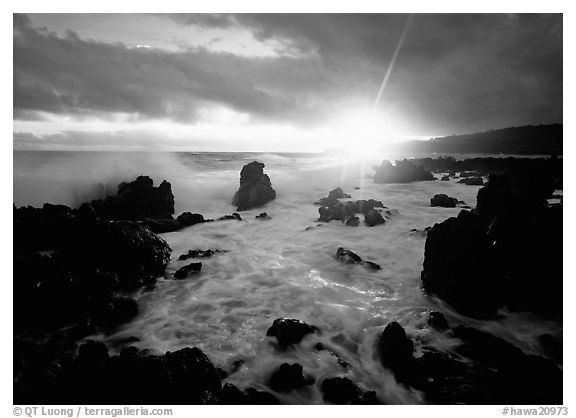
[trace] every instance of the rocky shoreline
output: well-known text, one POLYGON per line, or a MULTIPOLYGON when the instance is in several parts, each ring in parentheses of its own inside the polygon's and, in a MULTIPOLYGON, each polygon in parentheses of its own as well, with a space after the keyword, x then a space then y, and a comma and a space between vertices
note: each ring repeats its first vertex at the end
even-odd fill
MULTIPOLYGON (((83 339, 96 333, 109 333, 138 314, 138 305, 130 296, 135 290, 150 288, 164 275, 172 250, 158 234, 213 221, 188 211, 174 219, 174 199, 170 183, 164 181, 156 188, 149 177, 141 176, 132 182, 119 184, 117 195, 83 204, 77 210, 61 205, 46 204, 41 208, 14 208, 14 404, 279 404, 278 394, 317 385, 326 403, 376 404, 384 402, 376 394, 337 374, 319 380, 298 363, 284 363, 270 372, 267 391, 257 387, 239 388, 224 381, 235 369, 219 370, 199 348, 189 347, 161 355, 133 347, 127 340, 117 355, 111 355, 104 343, 83 339)), ((457 312, 473 318, 496 318, 502 308, 531 312, 562 322, 562 204, 549 204, 547 200, 563 184, 558 159, 511 160, 475 159, 471 162, 446 158, 406 161, 398 165, 384 164, 376 172, 375 183, 435 180, 430 171, 467 173, 464 178, 489 175, 488 183, 478 191, 476 207, 426 229, 425 260, 421 277, 423 291, 444 301, 457 312), (544 171, 534 174, 535 166, 544 171)), ((552 335, 541 336, 550 358, 528 355, 510 343, 472 327, 449 323, 439 312, 431 312, 427 328, 459 341, 454 354, 438 351, 425 341, 412 339, 398 322, 390 322, 374 342, 374 353, 383 368, 381 373, 391 372, 399 383, 423 393, 426 402, 445 404, 562 404, 562 344, 552 335)), ((361 213, 367 226, 384 225, 393 212, 377 200, 340 201, 351 198, 341 189, 335 189, 318 201, 320 222, 340 221, 347 226, 359 226, 361 213)), ((254 161, 242 169, 239 189, 233 200, 239 211, 261 206, 277 197, 263 164, 254 161)), ((290 351, 304 340, 313 340, 323 333, 319 327, 292 318, 277 318, 265 335, 278 352, 290 351)), ((335 257, 340 263, 357 264, 372 272, 381 269, 378 264, 364 260, 350 249, 338 248, 335 257)), ((431 206, 456 207, 462 203, 443 194, 432 197, 431 206)), ((180 258, 207 258, 225 250, 191 250, 180 258)), ((345 369, 351 367, 337 352, 317 341, 311 350, 328 350, 345 369)), ((174 279, 185 279, 202 268, 201 262, 192 262, 174 279)), ((222 216, 221 221, 242 221, 240 214, 222 216)), ((256 219, 270 219, 265 212, 256 219)))

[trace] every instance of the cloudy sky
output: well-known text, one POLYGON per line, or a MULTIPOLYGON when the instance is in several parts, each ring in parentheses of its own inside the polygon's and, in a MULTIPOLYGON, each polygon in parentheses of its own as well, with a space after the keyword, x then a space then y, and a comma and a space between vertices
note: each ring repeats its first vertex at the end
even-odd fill
POLYGON ((356 144, 424 138, 530 124, 562 122, 562 15, 434 15, 352 14, 129 15, 64 14, 28 15, 16 14, 13 19, 14 113, 14 149, 117 149, 311 151, 356 144), (379 102, 375 100, 397 49, 398 53, 379 102))

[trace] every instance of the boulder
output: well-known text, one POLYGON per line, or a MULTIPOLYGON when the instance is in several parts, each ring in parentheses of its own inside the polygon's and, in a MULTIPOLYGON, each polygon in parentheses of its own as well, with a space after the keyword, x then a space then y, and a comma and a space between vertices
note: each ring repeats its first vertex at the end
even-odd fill
POLYGON ((373 226, 386 223, 385 222, 385 220, 378 210, 372 209, 365 214, 364 219, 365 224, 370 227, 373 226))
POLYGON ((453 208, 457 206, 459 202, 458 199, 450 197, 444 194, 437 194, 432 198, 430 200, 431 206, 434 207, 438 207, 453 208))
POLYGON ((360 264, 369 271, 373 271, 380 270, 381 266, 376 263, 369 261, 365 261, 359 256, 355 253, 350 250, 340 247, 337 249, 336 258, 337 260, 345 264, 360 264))
POLYGON ((200 262, 193 262, 178 269, 174 274, 174 278, 178 280, 184 279, 191 273, 199 273, 202 267, 202 263, 200 262))
POLYGON ((419 165, 415 164, 409 160, 405 160, 400 161, 396 161, 394 166, 390 161, 386 160, 382 161, 381 165, 375 167, 374 183, 405 183, 417 181, 431 181, 435 180, 434 175, 419 165))
POLYGON ((359 226, 360 220, 358 216, 351 216, 346 219, 345 224, 347 226, 359 226))
POLYGON ((272 325, 267 331, 266 336, 275 337, 277 344, 279 348, 286 348, 292 345, 300 343, 304 337, 310 334, 319 333, 319 329, 316 327, 295 319, 279 318, 274 321, 272 325))
POLYGON ((272 374, 270 378, 270 387, 277 392, 288 392, 304 386, 314 384, 314 379, 309 376, 304 376, 303 372, 303 368, 300 364, 296 363, 293 364, 283 363, 272 374))
POLYGON ((244 211, 256 207, 261 206, 276 198, 276 192, 272 187, 269 176, 263 173, 265 165, 262 163, 254 161, 244 166, 241 171, 240 176, 240 187, 233 199, 233 204, 237 206, 237 211, 244 211))
POLYGON ((441 177, 441 181, 450 181, 450 175, 445 175, 441 177))

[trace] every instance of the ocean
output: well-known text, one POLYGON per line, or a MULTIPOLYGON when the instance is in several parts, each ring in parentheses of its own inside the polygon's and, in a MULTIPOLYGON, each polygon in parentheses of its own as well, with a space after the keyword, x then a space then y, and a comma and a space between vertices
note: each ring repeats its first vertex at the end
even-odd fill
MULTIPOLYGON (((536 338, 543 333, 560 334, 559 324, 544 321, 528 314, 503 312, 498 320, 482 321, 462 316, 438 300, 424 295, 420 287, 420 274, 424 257, 425 228, 457 214, 462 209, 430 207, 430 198, 442 192, 474 207, 479 186, 467 186, 454 180, 397 184, 374 184, 371 178, 373 165, 385 158, 400 157, 381 155, 363 159, 348 158, 344 155, 261 153, 14 152, 14 205, 40 206, 45 202, 66 204, 76 207, 82 202, 112 193, 120 181, 130 181, 143 174, 152 177, 157 185, 165 179, 171 183, 176 205, 176 215, 185 211, 201 213, 209 219, 236 212, 231 200, 239 185, 239 173, 243 165, 254 160, 263 162, 277 194, 276 200, 261 208, 241 212, 242 222, 232 220, 200 224, 172 233, 160 234, 172 247, 172 259, 165 274, 153 289, 142 289, 135 296, 141 309, 138 316, 109 335, 94 335, 89 338, 105 342, 114 353, 128 337, 136 337, 135 346, 161 353, 191 346, 200 347, 216 366, 225 370, 238 369, 225 380, 240 387, 264 388, 272 371, 282 363, 298 363, 319 382, 325 377, 346 376, 363 389, 375 391, 384 403, 421 403, 422 394, 397 383, 391 373, 382 368, 375 354, 376 341, 386 324, 397 320, 415 342, 417 357, 423 344, 451 354, 457 341, 448 335, 432 332, 426 327, 427 314, 432 310, 442 312, 451 324, 471 325, 511 342, 526 353, 544 355, 536 338), (378 199, 391 210, 392 215, 385 225, 350 227, 340 222, 318 223, 318 206, 312 204, 336 187, 341 187, 354 199, 378 199), (267 340, 266 331, 275 319, 282 317, 300 319, 321 329, 321 335, 309 338, 293 350, 277 351, 267 340), (190 261, 178 261, 178 256, 190 250, 208 248, 228 251, 203 260, 202 274, 185 280, 174 281, 171 274, 190 261), (371 273, 360 266, 340 264, 335 257, 338 247, 350 248, 364 259, 378 263, 383 269, 371 273), (310 348, 319 341, 351 365, 347 369, 328 351, 315 352, 310 348), (268 221, 256 220, 255 216, 265 211, 273 218, 268 221)), ((301 390, 277 395, 283 403, 307 404, 324 403, 317 384, 301 390)))

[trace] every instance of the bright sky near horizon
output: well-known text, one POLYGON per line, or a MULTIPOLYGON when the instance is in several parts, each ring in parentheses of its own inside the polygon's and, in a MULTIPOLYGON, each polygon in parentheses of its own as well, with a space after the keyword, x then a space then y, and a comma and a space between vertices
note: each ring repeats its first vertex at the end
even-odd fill
POLYGON ((529 124, 562 123, 562 15, 507 15, 501 14, 415 15, 377 108, 372 106, 409 16, 394 14, 250 14, 228 15, 190 14, 153 15, 147 14, 18 14, 14 16, 14 149, 141 149, 217 151, 320 151, 327 148, 363 148, 386 142, 471 132, 529 124))

